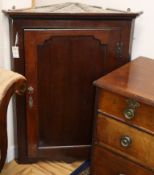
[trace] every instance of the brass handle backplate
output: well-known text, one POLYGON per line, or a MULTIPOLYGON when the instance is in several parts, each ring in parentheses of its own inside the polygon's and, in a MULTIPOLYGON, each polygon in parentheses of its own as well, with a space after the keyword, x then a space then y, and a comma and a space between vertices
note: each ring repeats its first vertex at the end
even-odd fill
POLYGON ((122 136, 120 140, 121 146, 124 147, 129 147, 131 145, 132 141, 132 139, 128 136, 122 136))
POLYGON ((139 107, 140 107, 140 103, 133 99, 127 99, 126 101, 127 103, 129 108, 135 109, 139 107))

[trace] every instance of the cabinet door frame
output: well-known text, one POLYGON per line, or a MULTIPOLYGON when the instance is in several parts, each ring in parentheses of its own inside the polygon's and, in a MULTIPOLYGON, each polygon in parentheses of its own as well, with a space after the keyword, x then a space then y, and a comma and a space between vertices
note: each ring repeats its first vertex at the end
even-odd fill
MULTIPOLYGON (((55 37, 83 37, 87 38, 91 37, 92 39, 97 41, 101 47, 106 46, 108 50, 108 53, 105 53, 102 68, 102 72, 101 76, 106 73, 109 72, 117 67, 119 58, 116 57, 116 53, 117 43, 121 42, 121 28, 112 28, 104 27, 106 28, 92 29, 24 29, 24 36, 25 58, 25 65, 26 77, 28 80, 28 87, 32 86, 34 89, 34 95, 32 95, 33 99, 34 106, 31 108, 29 108, 28 100, 30 98, 27 92, 27 101, 26 105, 27 117, 27 132, 28 152, 28 156, 32 158, 45 156, 46 157, 52 155, 53 159, 60 159, 66 157, 65 155, 73 154, 75 151, 80 153, 75 153, 73 155, 79 154, 81 156, 81 152, 86 158, 87 154, 90 150, 91 144, 77 145, 70 145, 64 146, 60 145, 54 146, 42 146, 42 147, 38 145, 38 137, 39 139, 38 132, 38 119, 39 114, 38 111, 38 102, 37 95, 38 91, 37 82, 37 44, 41 44, 55 37), (105 68, 111 66, 110 70, 105 68)), ((92 131, 92 126, 91 129, 92 131)))

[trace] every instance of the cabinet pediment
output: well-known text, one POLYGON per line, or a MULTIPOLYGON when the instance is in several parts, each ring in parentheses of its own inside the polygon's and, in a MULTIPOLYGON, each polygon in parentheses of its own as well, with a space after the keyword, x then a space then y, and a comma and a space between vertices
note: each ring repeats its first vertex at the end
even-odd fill
POLYGON ((63 16, 68 17, 70 18, 72 14, 72 17, 88 17, 88 18, 93 16, 94 17, 98 17, 119 18, 134 18, 143 12, 136 13, 128 11, 124 11, 116 9, 106 8, 106 9, 100 6, 89 5, 81 3, 76 3, 68 2, 66 3, 54 4, 46 6, 41 6, 33 8, 23 9, 11 10, 5 11, 3 12, 13 17, 14 15, 15 17, 17 16, 19 17, 20 15, 25 16, 30 15, 34 18, 36 14, 45 18, 51 17, 58 17, 62 15, 63 16), (65 16, 66 14, 70 16, 65 16), (43 15, 48 15, 46 16, 43 15), (57 15, 59 16, 54 16, 57 15))

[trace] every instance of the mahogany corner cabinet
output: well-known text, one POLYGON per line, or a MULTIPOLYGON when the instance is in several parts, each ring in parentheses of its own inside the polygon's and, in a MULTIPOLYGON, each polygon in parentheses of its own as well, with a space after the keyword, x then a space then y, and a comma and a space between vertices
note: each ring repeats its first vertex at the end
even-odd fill
POLYGON ((125 12, 106 10, 100 7, 90 6, 84 4, 74 3, 66 3, 30 9, 5 11, 9 18, 10 24, 10 33, 12 53, 12 69, 26 77, 28 84, 26 96, 16 98, 17 127, 18 149, 18 155, 17 159, 19 163, 26 163, 44 159, 53 160, 60 160, 71 161, 75 159, 86 159, 90 157, 92 138, 94 111, 95 89, 93 85, 93 81, 126 63, 130 60, 130 55, 132 43, 132 39, 134 24, 134 20, 140 13, 125 12))

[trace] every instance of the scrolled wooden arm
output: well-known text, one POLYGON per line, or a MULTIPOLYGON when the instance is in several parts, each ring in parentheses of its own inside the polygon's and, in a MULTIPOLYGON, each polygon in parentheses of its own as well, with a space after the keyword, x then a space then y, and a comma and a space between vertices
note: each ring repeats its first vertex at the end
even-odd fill
POLYGON ((21 75, 8 70, 2 69, 0 67, 0 173, 4 165, 6 159, 8 142, 7 139, 7 110, 10 99, 15 92, 18 95, 22 95, 26 89, 26 78, 21 75))

